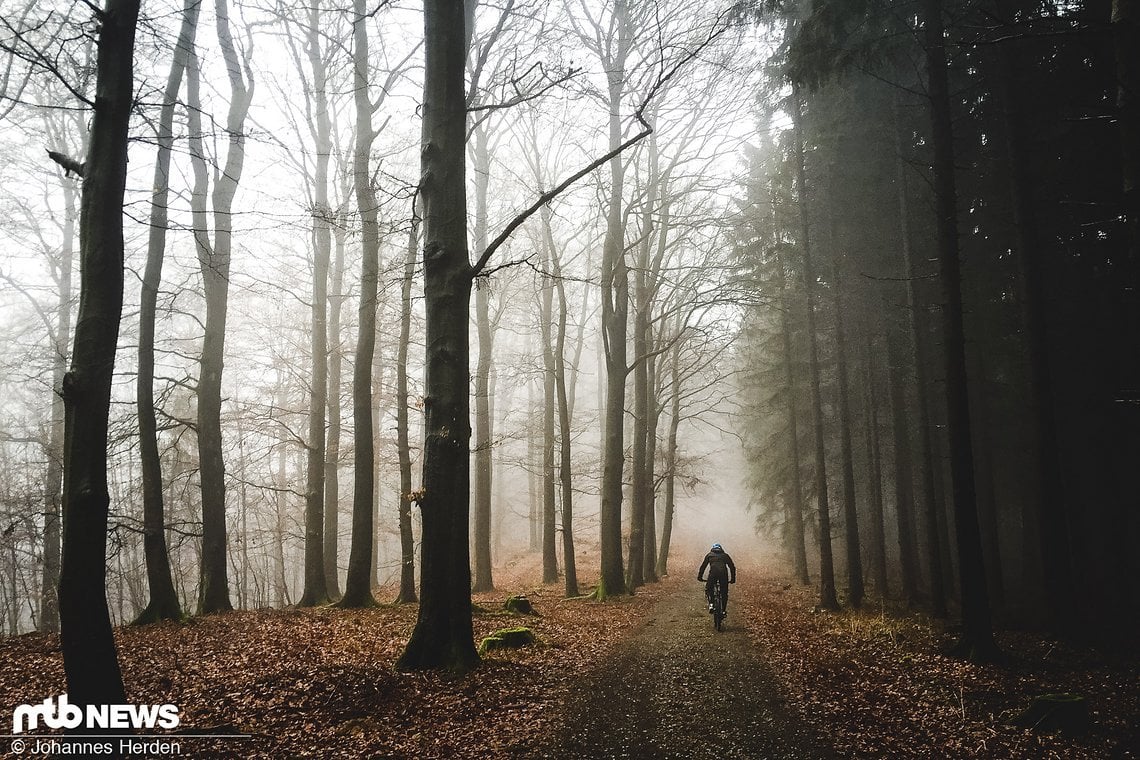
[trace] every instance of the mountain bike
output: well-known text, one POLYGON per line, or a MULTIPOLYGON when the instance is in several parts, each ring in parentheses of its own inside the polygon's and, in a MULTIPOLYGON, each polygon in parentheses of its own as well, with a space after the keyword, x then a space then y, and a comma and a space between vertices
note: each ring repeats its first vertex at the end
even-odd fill
POLYGON ((723 598, 721 591, 720 586, 725 581, 718 581, 713 588, 712 598, 708 600, 712 607, 711 612, 715 630, 719 631, 723 630, 724 613, 723 598))

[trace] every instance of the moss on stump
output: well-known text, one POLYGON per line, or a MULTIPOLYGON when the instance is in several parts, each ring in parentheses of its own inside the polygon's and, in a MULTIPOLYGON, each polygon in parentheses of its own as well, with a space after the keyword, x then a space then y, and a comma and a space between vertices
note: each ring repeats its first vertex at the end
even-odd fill
POLYGON ((1079 734, 1088 730, 1090 723, 1087 701, 1083 696, 1067 693, 1041 695, 1033 699, 1029 707, 1013 719, 1013 724, 1041 732, 1059 731, 1070 734, 1079 734))
POLYGON ((523 627, 501 629, 486 637, 479 643, 478 652, 481 656, 492 650, 507 648, 520 648, 524 646, 532 645, 536 643, 535 635, 531 629, 523 627))
POLYGON ((525 595, 514 595, 507 598, 504 607, 507 611, 518 614, 538 616, 531 603, 525 595))

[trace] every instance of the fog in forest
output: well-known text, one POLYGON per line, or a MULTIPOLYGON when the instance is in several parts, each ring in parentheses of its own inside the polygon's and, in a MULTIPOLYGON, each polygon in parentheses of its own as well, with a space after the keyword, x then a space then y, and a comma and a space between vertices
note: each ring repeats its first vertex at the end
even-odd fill
POLYGON ((818 588, 822 609, 885 600, 961 620, 967 650, 986 652, 993 625, 1070 631, 1086 620, 1096 639, 1121 607, 1136 612, 1137 500, 1127 478, 1137 460, 1137 78, 1134 49, 1110 36, 1107 2, 746 3, 473 1, 447 15, 436 3, 144 2, 131 46, 110 34, 133 3, 116 0, 98 15, 87 3, 1 1, 0 55, 0 632, 58 631, 70 566, 98 601, 104 557, 110 621, 115 625, 226 610, 423 600, 406 665, 435 667, 439 630, 470 632, 459 611, 507 565, 529 561, 568 596, 617 597, 689 568, 716 541, 733 553, 742 571, 776 572, 818 588), (121 160, 96 104, 126 108, 121 310, 116 312, 115 210, 81 220, 81 204, 114 203, 121 160), (135 61, 126 78, 97 55, 101 34, 108 59, 135 61), (114 358, 107 400, 91 384, 114 358))

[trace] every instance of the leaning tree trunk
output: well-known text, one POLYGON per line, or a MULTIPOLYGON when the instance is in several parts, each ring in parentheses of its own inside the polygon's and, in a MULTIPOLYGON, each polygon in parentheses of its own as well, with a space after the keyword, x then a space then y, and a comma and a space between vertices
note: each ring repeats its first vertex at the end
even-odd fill
POLYGON ((59 594, 62 651, 68 696, 74 705, 123 704, 126 700, 106 599, 106 542, 109 505, 107 454, 111 385, 122 309, 124 252, 122 216, 127 169, 128 124, 133 100, 133 52, 139 5, 138 0, 109 0, 100 15, 95 98, 88 155, 85 165, 80 218, 81 290, 70 369, 63 379, 61 390, 65 406, 65 428, 63 486, 63 542, 59 594))
POLYGON ((365 0, 354 0, 353 45, 353 84, 356 112, 356 141, 353 163, 356 197, 362 230, 361 286, 358 313, 358 336, 353 375, 354 462, 354 484, 351 541, 345 592, 338 605, 347 608, 372 606, 376 604, 371 592, 371 568, 373 536, 373 506, 375 482, 375 456, 373 431, 372 372, 375 351, 379 256, 379 234, 376 195, 371 183, 370 150, 376 133, 371 123, 372 102, 368 94, 368 71, 369 49, 366 23, 368 17, 365 0))
POLYGON ((136 397, 139 426, 143 500, 144 550, 150 598, 146 607, 133 622, 138 624, 181 619, 182 612, 172 578, 166 539, 160 452, 158 446, 153 384, 154 376, 154 340, 158 293, 164 260, 168 217, 170 160, 174 140, 173 121, 179 91, 195 42, 200 4, 197 0, 187 0, 183 10, 183 20, 161 106, 156 138, 158 146, 154 174, 147 257, 140 297, 140 321, 136 397))
POLYGON ((815 478, 819 516, 819 536, 821 581, 820 590, 820 607, 833 611, 839 608, 835 590, 826 466, 823 413, 822 408, 815 303, 816 282, 812 264, 807 193, 805 174, 805 149, 802 131, 802 112, 798 88, 793 89, 793 123, 796 158, 796 179, 804 269, 805 295, 807 306, 807 322, 815 447, 815 478))
POLYGON ((941 0, 924 0, 925 53, 928 72, 934 159, 933 179, 937 220, 937 235, 943 305, 947 406, 947 419, 955 525, 958 544, 962 615, 962 633, 955 650, 973 659, 989 659, 996 655, 997 649, 993 637, 976 505, 963 328, 961 282, 959 257, 952 120, 941 0))
MULTIPOLYGON (((396 666, 402 670, 437 668, 464 671, 479 663, 473 639, 469 534, 470 461, 469 370, 469 306, 473 272, 467 252, 465 154, 466 118, 464 74, 467 45, 463 4, 444 0, 425 0, 425 58, 420 191, 423 204, 426 341, 425 412, 426 433, 422 490, 419 497, 422 521, 421 602, 415 629, 396 666)), ((364 0, 357 0, 358 13, 363 13, 364 0)))

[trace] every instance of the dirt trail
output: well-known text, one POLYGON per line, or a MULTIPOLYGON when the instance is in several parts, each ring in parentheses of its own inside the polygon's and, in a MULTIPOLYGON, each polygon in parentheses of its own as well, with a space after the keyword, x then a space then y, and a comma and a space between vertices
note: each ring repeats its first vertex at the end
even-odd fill
POLYGON ((595 670, 585 674, 568 696, 562 725, 550 736, 550 744, 535 754, 550 758, 685 758, 710 757, 754 760, 784 758, 825 758, 833 756, 819 738, 787 713, 774 676, 750 641, 742 623, 752 611, 731 601, 724 631, 717 633, 704 606, 701 584, 676 581, 655 607, 644 624, 595 670))

